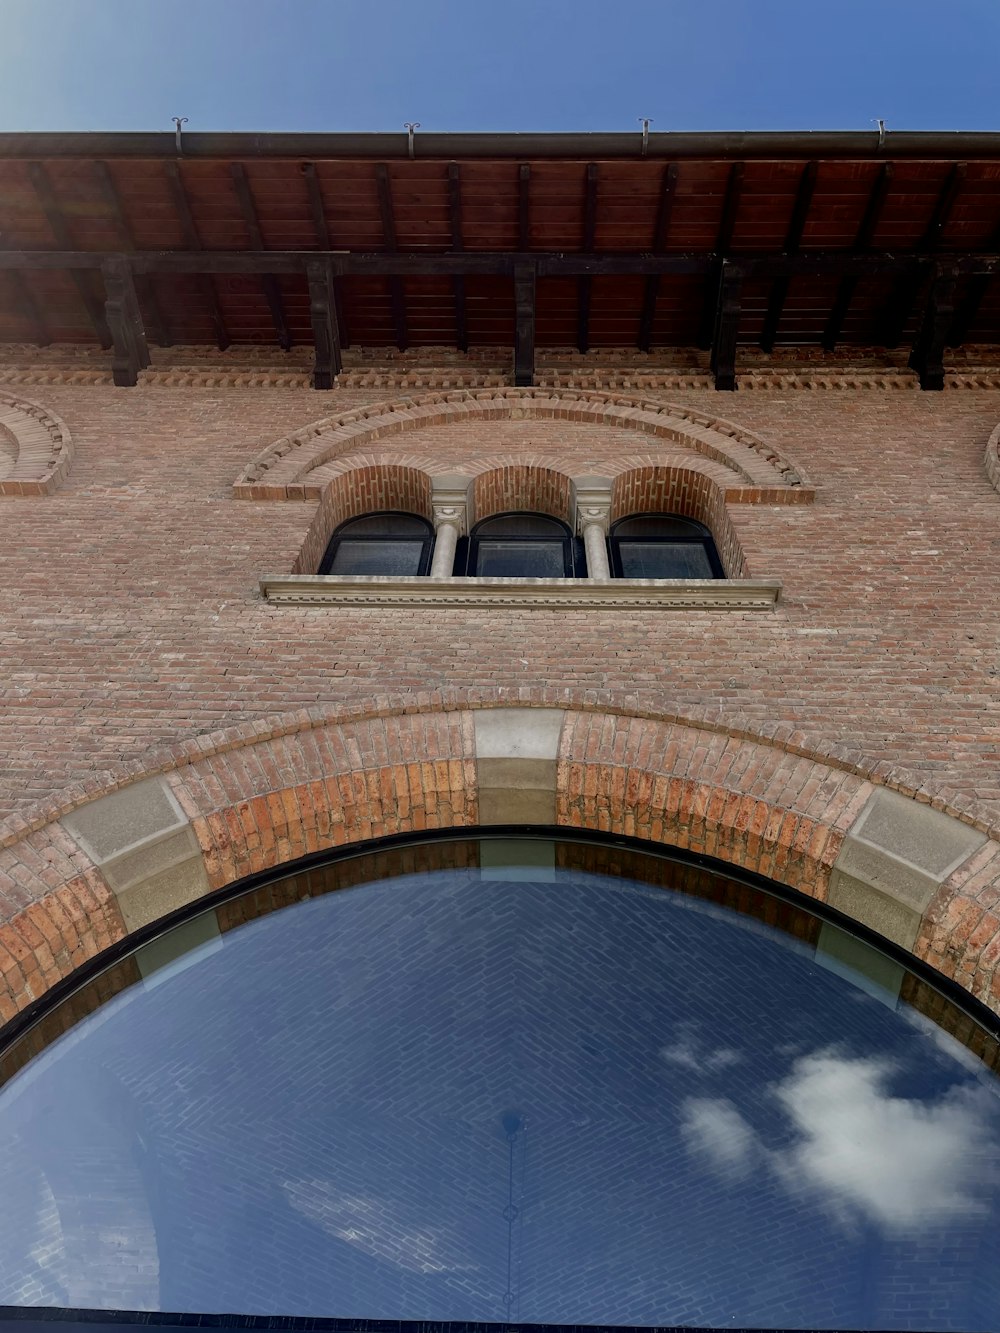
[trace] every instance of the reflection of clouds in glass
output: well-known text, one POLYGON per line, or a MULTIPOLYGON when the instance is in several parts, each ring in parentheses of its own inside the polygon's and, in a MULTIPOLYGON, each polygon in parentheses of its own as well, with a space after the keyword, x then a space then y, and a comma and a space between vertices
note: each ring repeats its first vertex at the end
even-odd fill
POLYGON ((669 1064, 699 1073, 714 1073, 730 1067, 740 1062, 743 1057, 739 1051, 726 1047, 708 1049, 702 1046, 696 1035, 696 1023, 684 1023, 677 1026, 675 1041, 661 1047, 659 1053, 662 1059, 669 1064))
POLYGON ((829 1053, 801 1059, 775 1093, 801 1137, 797 1146, 779 1155, 775 1165, 791 1188, 797 1184, 818 1190, 833 1202, 853 1205, 872 1220, 894 1230, 921 1226, 928 1223, 983 1214, 984 1163, 996 1157, 988 1115, 990 1105, 977 1088, 956 1087, 934 1103, 891 1096, 885 1089, 893 1064, 879 1059, 852 1060, 829 1053))
POLYGON ((732 1103, 723 1099, 709 1098, 687 1098, 681 1107, 681 1132, 689 1147, 707 1157, 715 1168, 729 1175, 744 1176, 750 1171, 759 1148, 755 1132, 732 1103))
POLYGON ((367 1253, 409 1271, 427 1273, 468 1270, 477 1266, 461 1260, 465 1257, 457 1240, 434 1229, 399 1216, 394 1203, 369 1197, 340 1194, 330 1180, 302 1179, 285 1182, 285 1192, 291 1206, 331 1235, 367 1253))
POLYGON ((993 1098, 977 1086, 955 1087, 934 1102, 892 1096, 885 1087, 896 1066, 884 1059, 852 1059, 828 1051, 797 1060, 788 1076, 771 1091, 797 1133, 789 1147, 769 1151, 733 1103, 722 1099, 689 1099, 682 1109, 681 1132, 689 1146, 710 1158, 715 1168, 725 1175, 745 1174, 755 1160, 764 1163, 792 1193, 812 1193, 839 1211, 856 1212, 888 1230, 900 1231, 951 1220, 984 1216, 988 1207, 984 1194, 998 1184, 998 1148, 992 1124, 993 1098))

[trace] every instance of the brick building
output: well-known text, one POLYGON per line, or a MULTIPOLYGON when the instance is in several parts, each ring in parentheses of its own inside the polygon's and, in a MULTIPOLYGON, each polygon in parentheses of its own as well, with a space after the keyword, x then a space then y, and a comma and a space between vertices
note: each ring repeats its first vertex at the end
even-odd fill
MULTIPOLYGON (((0 1018, 16 1021, 96 955, 215 891, 322 851, 430 830, 515 826, 605 832, 704 857, 825 902, 1000 1013, 1000 359, 1000 135, 242 136, 0 135, 0 604, 0 1018), (414 517, 412 566, 394 561, 354 519, 400 512, 414 517), (670 515, 676 527, 631 538, 706 566, 631 565, 627 519, 670 515), (533 531, 484 526, 511 513, 556 523, 533 531), (510 573, 510 535, 533 545, 521 575, 510 573)), ((981 1034, 969 1040, 994 1068, 997 1046, 981 1034)))

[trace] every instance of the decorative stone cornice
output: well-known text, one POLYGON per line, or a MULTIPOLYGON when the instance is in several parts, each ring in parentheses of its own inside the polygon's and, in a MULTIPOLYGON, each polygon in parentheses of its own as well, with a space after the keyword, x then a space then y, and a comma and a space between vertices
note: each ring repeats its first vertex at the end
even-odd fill
POLYGON ((268 602, 313 606, 428 606, 497 607, 548 610, 566 608, 669 610, 771 610, 777 601, 781 585, 779 580, 638 580, 441 578, 367 576, 363 578, 325 575, 266 575, 259 580, 262 594, 268 602))

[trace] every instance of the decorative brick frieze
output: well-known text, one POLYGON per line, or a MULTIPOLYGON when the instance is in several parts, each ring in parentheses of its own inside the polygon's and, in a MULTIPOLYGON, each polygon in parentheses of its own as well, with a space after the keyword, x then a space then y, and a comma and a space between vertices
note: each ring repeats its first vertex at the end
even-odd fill
POLYGON ((320 492, 312 474, 331 461, 404 431, 483 420, 549 419, 600 424, 604 427, 634 431, 668 441, 727 466, 746 489, 763 488, 775 494, 810 491, 802 473, 767 443, 732 423, 689 409, 620 394, 532 389, 516 389, 493 392, 455 392, 447 394, 422 394, 324 418, 276 441, 243 470, 232 488, 239 499, 316 499, 320 492))

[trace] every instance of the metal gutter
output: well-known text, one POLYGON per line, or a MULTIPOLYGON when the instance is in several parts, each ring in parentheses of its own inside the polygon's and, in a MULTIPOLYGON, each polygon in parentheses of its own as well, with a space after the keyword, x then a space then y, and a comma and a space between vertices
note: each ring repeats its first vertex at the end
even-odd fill
MULTIPOLYGON (((639 130, 633 133, 416 133, 412 144, 415 159, 641 159, 763 159, 767 160, 1000 159, 1000 132, 845 131, 650 133, 645 143, 639 130)), ((179 155, 174 131, 162 132, 36 132, 0 134, 0 158, 133 158, 252 159, 406 159, 411 155, 408 133, 273 133, 183 132, 179 155)))

